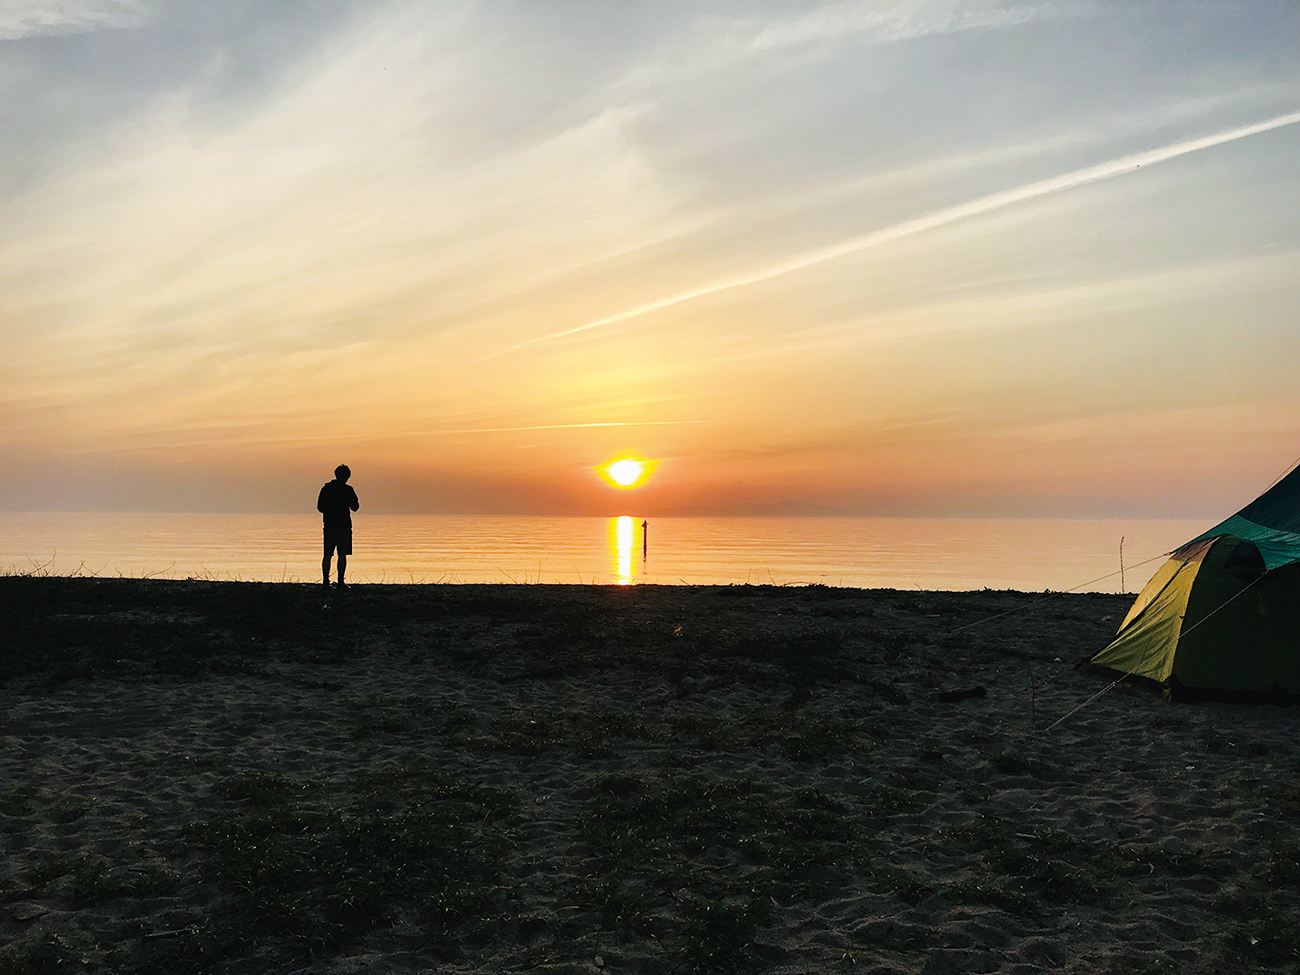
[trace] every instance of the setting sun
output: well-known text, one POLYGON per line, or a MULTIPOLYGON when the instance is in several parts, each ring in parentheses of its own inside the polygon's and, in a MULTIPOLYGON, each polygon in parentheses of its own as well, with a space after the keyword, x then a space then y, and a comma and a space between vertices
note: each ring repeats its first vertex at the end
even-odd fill
POLYGON ((642 486, 648 479, 655 465, 655 461, 632 457, 618 458, 596 468, 601 477, 611 486, 621 489, 632 489, 642 486))

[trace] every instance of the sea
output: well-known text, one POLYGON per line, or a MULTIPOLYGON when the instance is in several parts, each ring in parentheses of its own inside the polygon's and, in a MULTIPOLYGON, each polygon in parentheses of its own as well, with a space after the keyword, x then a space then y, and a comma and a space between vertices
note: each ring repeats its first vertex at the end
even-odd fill
MULTIPOLYGON (((1178 520, 1099 520, 753 517, 643 518, 633 513, 609 518, 356 514, 354 552, 347 562, 349 583, 530 583, 600 585, 799 585, 959 591, 982 590, 1133 592, 1141 588, 1170 550, 1209 527, 1209 522, 1178 520)), ((0 574, 291 582, 319 581, 322 527, 316 514, 38 513, 0 512, 0 574)))

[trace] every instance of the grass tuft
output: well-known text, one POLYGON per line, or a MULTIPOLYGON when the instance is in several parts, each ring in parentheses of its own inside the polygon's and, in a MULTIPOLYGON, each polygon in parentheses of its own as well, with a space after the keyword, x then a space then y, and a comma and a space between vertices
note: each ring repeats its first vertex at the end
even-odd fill
POLYGON ((687 775, 622 772, 599 777, 595 784, 602 797, 582 824, 582 832, 597 853, 597 880, 587 884, 579 893, 599 911, 603 923, 624 934, 659 939, 687 972, 735 971, 749 966, 757 956, 759 931, 770 921, 774 900, 807 894, 824 886, 823 871, 850 860, 855 831, 843 804, 813 789, 780 790, 749 780, 710 781, 687 775))
POLYGON ((509 793, 460 783, 418 768, 368 774, 352 781, 298 780, 255 772, 222 782, 218 790, 236 807, 195 827, 194 832, 212 851, 211 879, 232 897, 235 928, 255 934, 282 936, 310 952, 335 950, 406 916, 454 955, 461 945, 481 943, 490 933, 501 856, 508 845, 508 822, 518 803, 509 793))

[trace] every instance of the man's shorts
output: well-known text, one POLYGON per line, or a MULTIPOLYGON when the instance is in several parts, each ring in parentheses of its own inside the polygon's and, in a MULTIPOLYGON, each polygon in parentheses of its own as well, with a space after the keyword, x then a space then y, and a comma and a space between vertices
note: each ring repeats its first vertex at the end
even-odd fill
POLYGON ((327 527, 324 531, 324 557, 330 557, 336 549, 338 554, 343 556, 352 555, 352 533, 350 527, 342 528, 335 528, 327 527))

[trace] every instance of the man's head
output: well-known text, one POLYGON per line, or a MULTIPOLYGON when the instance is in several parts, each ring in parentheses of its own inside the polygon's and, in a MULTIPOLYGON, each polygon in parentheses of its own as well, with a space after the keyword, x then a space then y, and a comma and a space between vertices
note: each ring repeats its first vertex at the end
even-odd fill
POLYGON ((349 478, 351 473, 350 468, 346 465, 340 465, 334 469, 335 478, 342 482, 346 482, 349 478))

